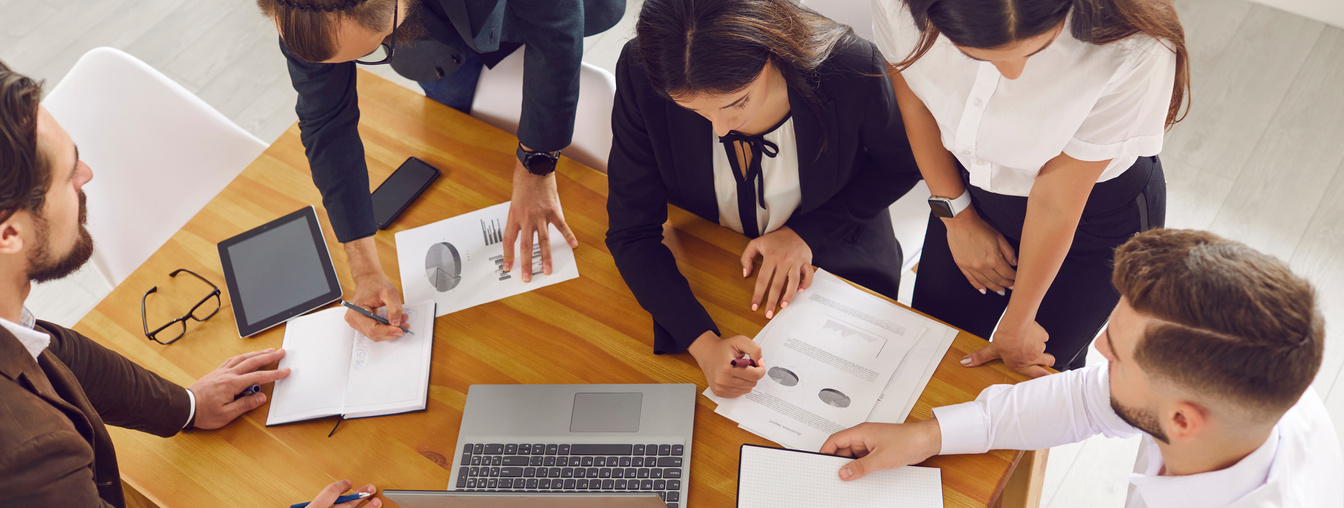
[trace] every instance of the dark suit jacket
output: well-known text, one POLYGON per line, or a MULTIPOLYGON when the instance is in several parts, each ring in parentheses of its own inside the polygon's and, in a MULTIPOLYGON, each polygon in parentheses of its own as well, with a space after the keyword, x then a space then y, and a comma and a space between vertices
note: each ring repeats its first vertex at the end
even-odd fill
POLYGON ((49 507, 125 506, 115 454, 105 423, 167 437, 176 434, 187 422, 191 404, 185 389, 170 382, 73 331, 41 321, 37 326, 52 336, 50 346, 38 356, 37 362, 10 332, 0 326, 0 506, 49 507))
MULTIPOLYGON (((662 225, 667 219, 667 204, 671 203, 717 224, 718 208, 714 189, 712 151, 723 149, 710 141, 711 123, 694 112, 682 108, 655 90, 637 64, 633 41, 625 46, 617 67, 617 91, 613 114, 613 144, 609 162, 609 229, 606 240, 618 268, 640 304, 652 314, 655 324, 655 353, 678 353, 706 331, 719 332, 706 311, 696 300, 669 249, 662 243, 662 225)), ((852 36, 816 71, 814 89, 821 103, 819 116, 792 87, 789 96, 796 137, 802 199, 799 207, 786 223, 816 252, 850 237, 912 187, 919 178, 882 55, 872 43, 852 36)))
MULTIPOLYGON (((458 69, 466 52, 476 52, 490 66, 520 47, 525 47, 523 99, 518 138, 532 150, 555 151, 570 145, 578 96, 583 37, 605 31, 618 22, 624 12, 625 0, 422 0, 417 14, 425 24, 428 39, 407 47, 399 39, 392 66, 410 79, 431 82, 458 69), (429 77, 414 74, 429 71, 429 77)), ((319 189, 336 237, 342 243, 369 236, 376 231, 364 152, 357 128, 359 116, 354 62, 335 64, 311 63, 294 56, 281 39, 280 47, 287 60, 291 81, 299 96, 296 108, 301 134, 315 184, 319 189)))

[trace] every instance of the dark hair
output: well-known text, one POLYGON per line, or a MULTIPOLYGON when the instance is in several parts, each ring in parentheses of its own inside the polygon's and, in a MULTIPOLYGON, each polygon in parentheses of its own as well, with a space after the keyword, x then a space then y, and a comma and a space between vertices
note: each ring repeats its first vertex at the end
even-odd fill
POLYGON ((667 96, 703 93, 723 94, 741 90, 757 78, 767 62, 774 63, 790 87, 807 100, 810 108, 819 109, 820 104, 812 85, 813 74, 842 42, 853 37, 853 29, 786 0, 646 0, 636 22, 635 54, 654 88, 667 96))
POLYGON ((342 19, 349 19, 370 30, 382 32, 391 21, 396 4, 394 0, 257 0, 257 5, 265 15, 275 21, 285 44, 294 55, 308 62, 321 62, 331 58, 336 54, 338 26, 342 19))
POLYGON ((1159 40, 1176 54, 1176 74, 1166 122, 1168 128, 1183 119, 1189 108, 1190 76, 1183 28, 1171 0, 904 0, 921 34, 915 48, 895 67, 903 71, 930 50, 940 33, 959 46, 989 49, 1042 34, 1060 24, 1072 13, 1071 35, 1081 41, 1097 45, 1109 44, 1141 33, 1159 40))
POLYGON ((1241 244, 1204 231, 1158 229, 1139 234, 1116 250, 1113 284, 1136 311, 1159 321, 1149 326, 1135 349, 1135 361, 1148 374, 1237 404, 1255 421, 1277 421, 1309 388, 1322 362, 1324 343, 1324 318, 1316 307, 1314 290, 1307 281, 1294 275, 1282 261, 1241 244))
POLYGON ((37 123, 42 84, 12 71, 4 62, 0 62, 0 220, 6 220, 14 213, 21 210, 37 212, 42 208, 51 180, 51 175, 44 155, 37 144, 37 123))

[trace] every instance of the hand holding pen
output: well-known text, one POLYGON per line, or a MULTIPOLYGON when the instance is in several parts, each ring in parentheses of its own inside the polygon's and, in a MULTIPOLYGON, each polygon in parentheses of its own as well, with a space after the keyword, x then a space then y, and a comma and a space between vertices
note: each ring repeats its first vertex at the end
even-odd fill
MULTIPOLYGON (((363 316, 373 320, 379 324, 386 326, 392 326, 388 319, 382 317, 362 307, 343 300, 341 300, 340 304, 358 313, 363 316)), ((403 325, 395 326, 405 333, 411 333, 409 329, 403 325)))
POLYGON ((347 495, 340 495, 344 492, 352 488, 352 483, 348 480, 341 480, 328 485, 310 502, 294 504, 289 508, 353 508, 363 506, 367 508, 379 508, 383 505, 381 499, 371 497, 377 492, 377 488, 372 484, 366 485, 354 493, 347 495), (363 504, 367 501, 367 505, 363 504))

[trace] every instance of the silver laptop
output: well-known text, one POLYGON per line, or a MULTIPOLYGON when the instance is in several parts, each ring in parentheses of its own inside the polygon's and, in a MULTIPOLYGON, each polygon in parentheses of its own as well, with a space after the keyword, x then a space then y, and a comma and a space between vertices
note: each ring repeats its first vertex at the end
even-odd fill
POLYGON ((448 491, 384 491, 385 497, 407 508, 470 508, 504 506, 554 508, 599 506, 613 508, 684 507, 688 488, 696 389, 694 384, 613 384, 605 385, 472 385, 469 390, 457 443, 448 491))

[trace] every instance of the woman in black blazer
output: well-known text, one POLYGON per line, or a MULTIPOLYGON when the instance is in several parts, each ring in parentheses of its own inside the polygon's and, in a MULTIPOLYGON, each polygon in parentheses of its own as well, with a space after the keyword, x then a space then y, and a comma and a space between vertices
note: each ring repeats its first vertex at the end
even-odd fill
POLYGON ((759 348, 743 335, 721 340, 717 326, 694 295, 661 237, 669 203, 754 238, 741 257, 745 279, 761 258, 752 305, 770 317, 810 284, 813 264, 895 299, 899 285, 900 254, 887 208, 920 178, 897 109, 884 58, 873 44, 853 35, 852 30, 786 0, 646 0, 637 23, 637 37, 625 46, 617 66, 617 90, 613 116, 613 146, 609 161, 608 244, 618 268, 640 304, 653 315, 655 354, 692 352, 715 394, 732 398, 747 393, 764 374, 764 367, 731 369, 729 361, 747 354, 761 360, 759 348))

